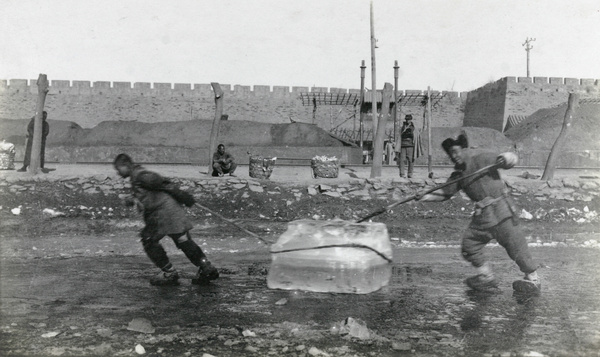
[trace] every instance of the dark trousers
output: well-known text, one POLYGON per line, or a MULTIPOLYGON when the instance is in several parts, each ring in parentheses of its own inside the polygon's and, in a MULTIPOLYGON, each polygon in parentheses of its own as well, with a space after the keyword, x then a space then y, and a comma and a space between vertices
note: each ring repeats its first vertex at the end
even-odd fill
MULTIPOLYGON (((160 242, 160 241, 164 236, 153 236, 146 238, 142 238, 142 244, 147 255, 154 264, 159 268, 163 270, 167 270, 173 267, 172 266, 166 253, 166 252, 160 242)), ((201 249, 191 238, 189 232, 174 234, 168 235, 174 242, 178 249, 182 250, 186 256, 195 266, 199 266, 202 264, 201 260, 206 257, 201 249)))
POLYGON ((497 225, 485 230, 481 230, 470 228, 466 231, 462 241, 462 256, 475 267, 480 267, 484 264, 486 260, 483 249, 487 243, 494 239, 505 249, 511 259, 516 262, 522 272, 527 273, 531 273, 537 270, 537 266, 532 258, 522 231, 516 225, 512 218, 508 218, 497 225))
MULTIPOLYGON (((23 165, 24 167, 29 166, 31 161, 32 145, 33 141, 31 137, 27 139, 26 145, 25 156, 24 154, 23 165)), ((44 168, 45 158, 45 145, 46 141, 43 137, 41 143, 40 164, 40 168, 44 168)))
POLYGON ((408 162, 408 176, 412 176, 413 173, 414 163, 413 155, 414 151, 414 146, 402 146, 397 159, 398 161, 400 176, 404 176, 405 168, 406 165, 405 160, 408 162))
POLYGON ((214 163, 213 166, 213 171, 212 176, 218 176, 218 174, 228 174, 226 173, 233 174, 237 168, 237 164, 234 162, 231 163, 227 164, 224 165, 219 163, 214 163))

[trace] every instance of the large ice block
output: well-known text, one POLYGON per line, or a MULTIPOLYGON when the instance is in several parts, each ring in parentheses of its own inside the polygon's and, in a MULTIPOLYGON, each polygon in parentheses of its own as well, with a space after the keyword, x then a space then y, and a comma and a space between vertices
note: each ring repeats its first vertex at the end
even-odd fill
POLYGON ((391 277, 392 250, 385 224, 371 222, 357 223, 340 220, 329 221, 300 220, 289 223, 287 229, 271 247, 272 263, 266 280, 270 289, 303 290, 318 292, 327 292, 365 294, 375 291, 388 284, 391 277))

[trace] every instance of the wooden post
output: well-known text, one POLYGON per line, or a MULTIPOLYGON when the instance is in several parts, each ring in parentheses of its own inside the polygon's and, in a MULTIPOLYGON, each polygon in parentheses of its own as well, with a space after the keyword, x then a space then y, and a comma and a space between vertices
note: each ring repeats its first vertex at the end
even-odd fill
POLYGON ((221 88, 219 83, 215 82, 210 82, 214 93, 216 106, 215 111, 215 115, 212 127, 209 143, 208 158, 208 176, 212 175, 213 168, 212 167, 212 156, 216 149, 216 141, 218 136, 219 130, 220 121, 222 116, 223 110, 223 98, 224 94, 221 88))
POLYGON ((552 179, 554 176, 555 167, 557 158, 567 138, 568 132, 571 126, 575 109, 579 103, 579 94, 575 93, 569 93, 568 103, 563 123, 562 128, 552 148, 548 158, 546 164, 541 180, 547 181, 552 179))
POLYGON ((394 96, 393 117, 394 128, 393 135, 393 139, 395 143, 396 141, 397 133, 398 129, 397 116, 398 94, 398 84, 399 70, 398 61, 396 60, 394 64, 394 96))
POLYGON ((387 117, 389 114, 389 110, 392 93, 392 85, 389 83, 385 83, 382 95, 382 104, 381 117, 377 127, 373 142, 373 159, 370 178, 381 177, 383 154, 383 148, 385 133, 387 117))
POLYGON ((46 74, 40 74, 37 81, 38 90, 38 94, 34 124, 34 129, 32 141, 31 157, 29 169, 29 173, 33 175, 37 174, 41 163, 41 147, 43 131, 43 120, 42 120, 46 96, 49 90, 49 86, 46 74))
MULTIPOLYGON (((377 110, 377 101, 376 68, 376 63, 375 54, 376 42, 374 28, 374 22, 373 1, 371 1, 370 6, 370 20, 371 42, 371 59, 372 69, 371 73, 372 77, 372 111, 373 133, 377 132, 378 121, 377 110)), ((373 137, 373 142, 375 140, 373 137)))
POLYGON ((427 94, 427 113, 428 111, 427 119, 428 125, 427 123, 428 129, 428 177, 433 178, 432 163, 432 137, 431 132, 432 118, 432 114, 431 93, 430 88, 428 85, 427 94))
POLYGON ((363 146, 363 142, 364 120, 364 115, 365 117, 364 106, 364 94, 365 86, 364 88, 365 74, 365 68, 366 70, 365 62, 366 61, 362 60, 361 67, 361 81, 360 104, 360 116, 359 133, 360 147, 362 150, 363 146))

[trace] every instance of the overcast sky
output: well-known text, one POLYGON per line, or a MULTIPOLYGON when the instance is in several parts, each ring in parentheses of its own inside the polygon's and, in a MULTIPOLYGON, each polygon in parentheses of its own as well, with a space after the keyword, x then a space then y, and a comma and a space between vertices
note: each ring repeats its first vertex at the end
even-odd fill
MULTIPOLYGON (((71 80, 187 83, 219 82, 223 84, 360 88, 360 62, 366 60, 366 87, 371 89, 370 0, 191 0, 169 1, 147 0, 51 0, 0 0, 0 79, 33 79, 43 72, 51 80, 71 80)), ((507 76, 526 76, 526 52, 523 43, 528 36, 536 39, 532 44, 530 68, 531 76, 587 78, 600 79, 600 0, 427 0, 374 0, 375 37, 379 40, 376 55, 377 87, 382 88, 385 82, 394 83, 393 66, 396 59, 400 65, 399 89, 422 89, 468 91, 507 76)))

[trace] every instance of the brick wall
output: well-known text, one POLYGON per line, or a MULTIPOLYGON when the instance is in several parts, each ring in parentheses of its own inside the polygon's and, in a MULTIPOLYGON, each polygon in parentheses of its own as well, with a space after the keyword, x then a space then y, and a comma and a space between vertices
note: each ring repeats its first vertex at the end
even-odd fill
POLYGON ((468 93, 465 109, 464 126, 485 127, 503 131, 506 126, 508 115, 530 115, 540 109, 554 107, 566 103, 570 92, 580 93, 581 98, 600 98, 600 80, 594 79, 585 79, 550 77, 505 77, 495 82, 489 84, 468 93))
MULTIPOLYGON (((85 128, 91 128, 103 121, 112 120, 152 122, 177 121, 184 121, 196 119, 213 119, 215 107, 214 97, 210 84, 123 82, 51 80, 45 106, 50 118, 74 122, 85 128)), ((258 85, 250 86, 221 84, 224 94, 224 112, 232 120, 244 120, 268 123, 289 123, 291 119, 299 122, 313 123, 326 130, 339 126, 343 128, 358 129, 360 116, 358 106, 318 106, 313 119, 313 106, 304 106, 300 98, 301 92, 360 93, 355 89, 316 87, 295 87, 258 85)), ((0 81, 0 119, 29 119, 35 111, 37 96, 36 80, 13 79, 0 81)), ((465 93, 448 92, 433 112, 434 126, 462 126, 465 93)), ((405 107, 406 112, 422 115, 423 107, 405 107)), ((393 127, 393 121, 387 124, 393 127)))

